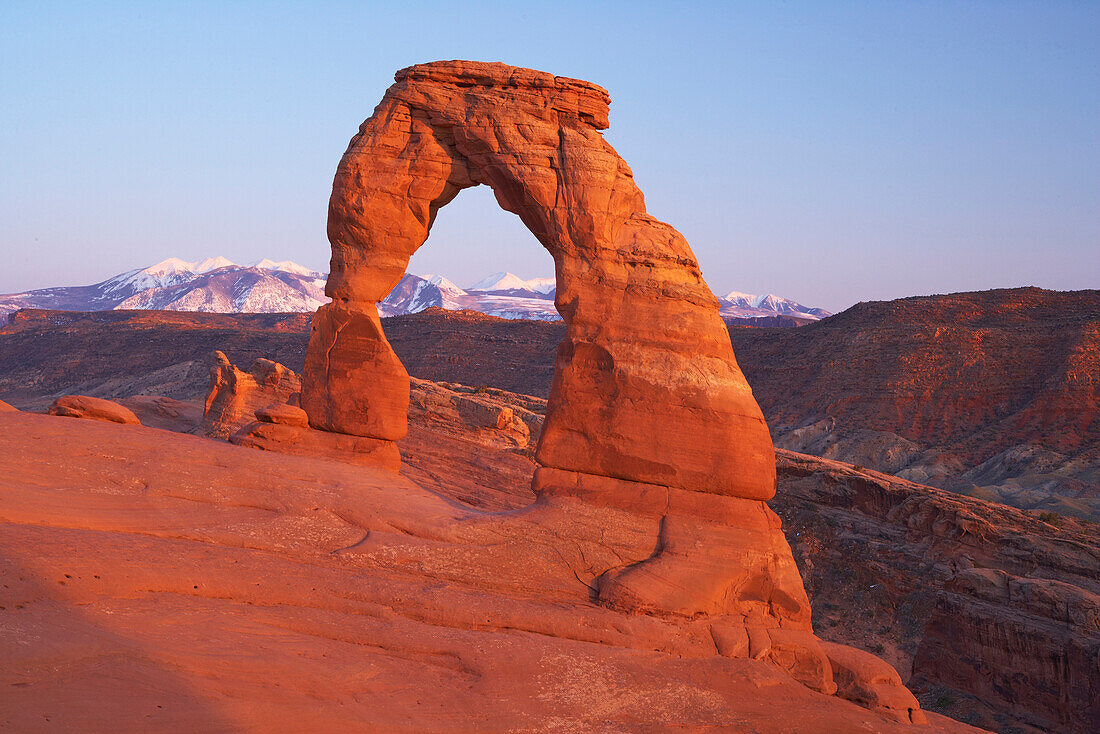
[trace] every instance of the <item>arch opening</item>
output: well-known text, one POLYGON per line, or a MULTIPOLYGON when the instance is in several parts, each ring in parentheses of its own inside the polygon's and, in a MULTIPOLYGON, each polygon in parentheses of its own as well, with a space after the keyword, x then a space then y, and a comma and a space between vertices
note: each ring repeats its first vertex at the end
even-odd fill
POLYGON ((423 310, 433 304, 449 310, 468 308, 497 316, 554 320, 561 318, 554 305, 555 271, 553 259, 517 217, 501 209, 488 187, 479 185, 462 190, 453 201, 438 209, 426 240, 410 258, 406 276, 379 306, 382 317, 423 310), (420 279, 437 276, 426 285, 420 279))

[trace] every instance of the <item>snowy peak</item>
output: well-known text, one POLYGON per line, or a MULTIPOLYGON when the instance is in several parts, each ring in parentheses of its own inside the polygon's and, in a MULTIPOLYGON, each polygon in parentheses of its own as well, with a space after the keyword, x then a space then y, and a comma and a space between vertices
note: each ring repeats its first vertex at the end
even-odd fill
POLYGON ((264 258, 252 264, 250 267, 267 270, 291 273, 304 276, 315 277, 323 276, 323 274, 300 265, 288 260, 276 262, 266 258, 264 258))
POLYGON ((752 317, 782 315, 811 320, 817 320, 832 314, 824 309, 805 306, 795 301, 772 294, 755 295, 737 291, 732 291, 719 298, 722 316, 752 317))
POLYGON ((466 295, 466 291, 462 289, 448 279, 440 275, 430 274, 423 274, 425 275, 416 276, 436 287, 443 293, 453 296, 457 296, 466 295))
POLYGON ((44 289, 0 297, 0 316, 20 308, 41 308, 83 311, 118 309, 151 309, 226 312, 294 312, 313 311, 328 300, 324 294, 326 276, 290 261, 276 262, 265 259, 253 266, 242 266, 221 255, 192 262, 173 257, 144 268, 128 271, 93 285, 44 289))
POLYGON ((165 287, 155 287, 140 291, 112 306, 116 309, 144 309, 232 313, 241 312, 261 313, 314 311, 327 300, 316 278, 291 273, 233 265, 216 268, 196 275, 188 281, 165 287))
POLYGON ((556 292, 556 278, 551 277, 545 278, 537 278, 526 281, 528 288, 538 293, 549 294, 556 292))
POLYGON ((528 292, 546 295, 554 292, 556 288, 556 282, 554 278, 537 278, 529 280, 525 280, 509 272, 499 272, 489 276, 467 289, 471 292, 528 292))
POLYGON ((239 267, 237 264, 222 256, 216 256, 191 264, 191 269, 194 273, 201 274, 209 272, 225 267, 239 267))
POLYGON ((176 274, 193 272, 194 263, 190 263, 177 258, 172 257, 143 269, 139 271, 154 277, 162 277, 176 274))
POLYGON ((754 306, 754 302, 758 297, 758 296, 737 291, 732 291, 721 297, 720 299, 734 304, 752 307, 754 306))
MULTIPOLYGON (((463 290, 447 279, 438 275, 416 275, 407 273, 389 295, 379 305, 379 313, 384 316, 395 316, 417 313, 433 306, 451 310, 470 309, 498 317, 516 319, 556 320, 560 318, 552 300, 548 300, 545 295, 523 288, 504 288, 488 290, 463 290)), ((529 283, 506 273, 500 273, 483 280, 478 284, 499 285, 512 285, 529 283)))
MULTIPOLYGON (((95 285, 51 288, 0 296, 0 316, 25 307, 80 311, 95 311, 113 309, 154 309, 223 312, 309 312, 328 301, 324 293, 327 276, 290 261, 275 261, 265 258, 246 266, 217 255, 194 263, 173 257, 150 266, 125 272, 95 285)), ((557 284, 552 276, 525 280, 510 272, 497 272, 464 290, 444 276, 434 274, 416 275, 407 272, 389 295, 378 306, 383 317, 417 313, 433 306, 452 310, 469 309, 504 318, 550 320, 560 319, 553 302, 557 284)), ((758 295, 733 291, 718 299, 723 317, 755 318, 787 315, 803 323, 828 316, 829 312, 770 294, 758 295)))
POLYGON ((499 290, 522 289, 526 284, 526 282, 510 272, 499 272, 490 275, 478 282, 468 288, 471 291, 488 291, 499 290))

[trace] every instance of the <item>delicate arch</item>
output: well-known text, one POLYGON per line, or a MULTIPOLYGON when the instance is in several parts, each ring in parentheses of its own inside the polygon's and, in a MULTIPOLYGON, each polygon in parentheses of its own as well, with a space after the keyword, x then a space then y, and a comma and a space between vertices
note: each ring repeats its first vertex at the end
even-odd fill
POLYGON ((425 242, 436 213, 465 187, 488 184, 503 208, 518 215, 556 261, 557 305, 568 331, 558 350, 553 386, 536 460, 546 468, 753 499, 768 499, 774 492, 774 456, 768 429, 735 360, 717 302, 704 282, 690 246, 674 228, 649 216, 629 168, 598 132, 607 127, 608 94, 593 84, 506 65, 455 61, 420 65, 400 71, 378 107, 353 138, 337 169, 329 210, 328 235, 333 249, 327 293, 334 300, 315 315, 303 378, 302 404, 315 428, 395 442, 406 434, 408 375, 384 337, 376 306, 400 280, 413 253, 425 242))

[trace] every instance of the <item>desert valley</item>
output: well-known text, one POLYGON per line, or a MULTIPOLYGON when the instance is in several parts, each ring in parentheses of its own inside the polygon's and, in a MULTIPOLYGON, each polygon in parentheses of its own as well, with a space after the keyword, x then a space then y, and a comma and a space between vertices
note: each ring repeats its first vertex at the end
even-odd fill
POLYGON ((339 159, 327 209, 328 271, 274 256, 146 259, 78 281, 0 295, 0 730, 16 732, 981 732, 1100 732, 1100 290, 1008 287, 835 303, 712 289, 685 234, 651 213, 633 170, 608 140, 610 93, 592 82, 494 62, 449 60, 402 67, 339 159), (505 270, 481 277, 415 274, 440 209, 479 186, 553 258, 553 272, 526 279, 505 270))

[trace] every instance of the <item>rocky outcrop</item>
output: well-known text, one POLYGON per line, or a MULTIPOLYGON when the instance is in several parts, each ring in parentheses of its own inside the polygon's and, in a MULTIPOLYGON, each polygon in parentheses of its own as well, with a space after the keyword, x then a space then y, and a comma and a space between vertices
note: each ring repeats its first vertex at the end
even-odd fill
POLYGON ((0 401, 0 412, 10 412, 17 411, 18 409, 3 401, 0 401))
POLYGON ((826 642, 822 646, 827 654, 840 695, 903 722, 926 723, 926 719, 913 695, 905 688, 896 670, 874 655, 849 646, 826 642))
POLYGON ((396 473, 401 467, 400 452, 393 442, 345 434, 315 430, 306 425, 286 421, 287 416, 275 416, 269 411, 261 410, 256 412, 259 420, 246 424, 229 438, 233 444, 280 453, 317 458, 330 458, 342 462, 387 469, 396 473))
POLYGON ((493 388, 475 388, 455 383, 439 383, 411 378, 410 402, 408 415, 409 421, 438 431, 458 435, 465 439, 503 448, 529 449, 533 451, 539 437, 546 408, 546 401, 493 388))
POLYGON ((93 397, 77 395, 62 396, 55 400, 48 410, 51 415, 106 421, 123 424, 140 425, 140 421, 131 410, 115 402, 93 397))
POLYGON ((301 381, 297 374, 279 363, 266 359, 256 359, 247 373, 233 366, 223 352, 215 351, 211 357, 213 363, 210 368, 210 385, 203 412, 202 431, 208 436, 227 439, 245 425, 253 421, 256 410, 274 404, 285 404, 301 391, 301 381))

